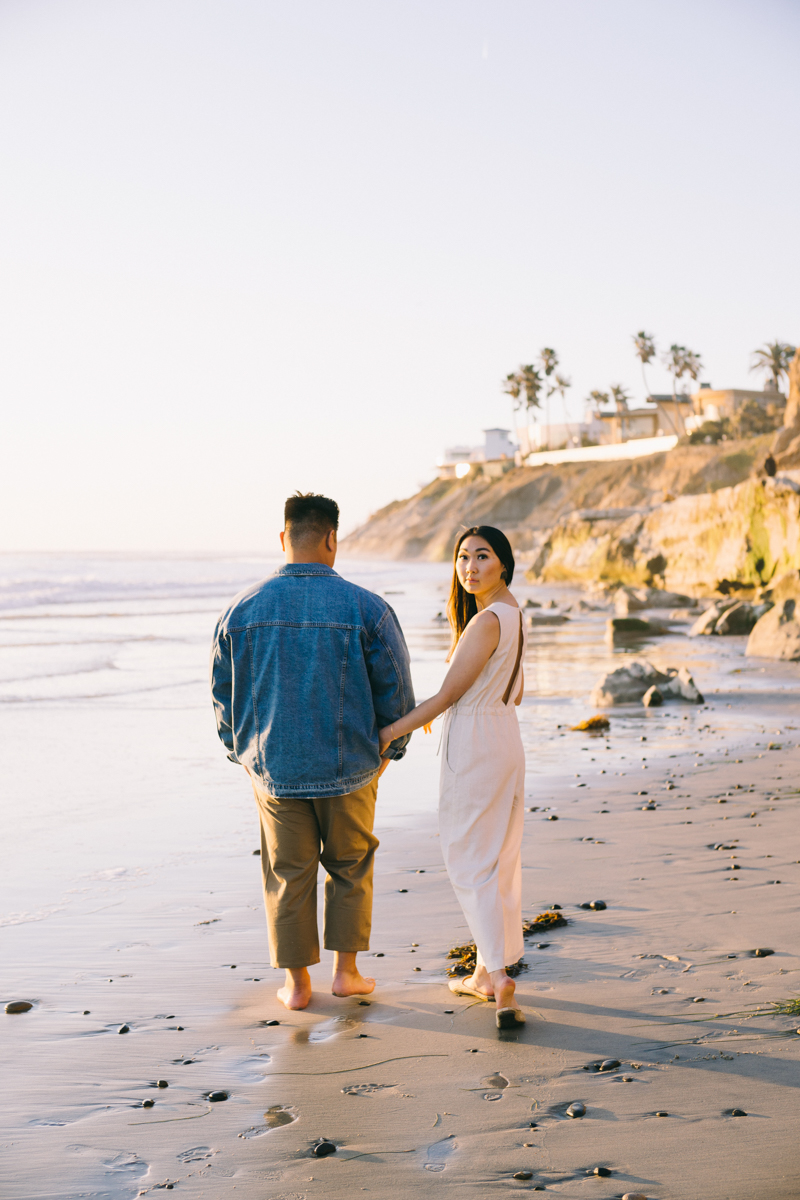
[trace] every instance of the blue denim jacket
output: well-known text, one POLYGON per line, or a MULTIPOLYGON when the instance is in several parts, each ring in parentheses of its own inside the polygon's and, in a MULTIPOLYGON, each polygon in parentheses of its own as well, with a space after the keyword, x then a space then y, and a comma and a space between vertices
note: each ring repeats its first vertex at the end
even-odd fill
MULTIPOLYGON (((217 622, 211 655, 211 686, 219 735, 231 760, 247 767, 272 796, 324 797, 348 794, 371 780, 379 769, 378 729, 399 719, 415 706, 407 647, 395 613, 382 598, 347 581, 322 563, 295 563, 279 568, 272 577, 239 594, 217 622)), ((384 757, 402 758, 409 736, 393 742, 384 757)))

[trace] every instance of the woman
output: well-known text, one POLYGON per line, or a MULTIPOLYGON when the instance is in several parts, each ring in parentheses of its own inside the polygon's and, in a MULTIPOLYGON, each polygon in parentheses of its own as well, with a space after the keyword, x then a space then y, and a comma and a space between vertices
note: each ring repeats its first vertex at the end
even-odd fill
POLYGON ((522 956, 521 873, 525 759, 515 709, 523 695, 524 620, 510 589, 515 564, 510 544, 502 531, 486 525, 466 529, 456 541, 452 587, 447 610, 452 629, 451 664, 440 691, 380 733, 381 751, 396 738, 426 725, 445 710, 440 783, 440 836, 446 867, 477 947, 477 968, 471 977, 450 982, 451 991, 497 1002, 497 1026, 503 1030, 525 1022, 514 997, 515 985, 504 969, 522 956))

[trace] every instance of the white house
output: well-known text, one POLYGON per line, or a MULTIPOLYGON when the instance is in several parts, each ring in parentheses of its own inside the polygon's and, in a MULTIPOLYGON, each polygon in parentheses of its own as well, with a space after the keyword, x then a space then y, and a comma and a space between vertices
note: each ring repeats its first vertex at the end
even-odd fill
POLYGON ((515 465, 517 446, 510 438, 510 430, 502 428, 483 429, 484 441, 481 446, 456 446, 446 449, 443 456, 436 462, 440 479, 463 478, 470 474, 476 465, 481 465, 484 473, 491 475, 500 475, 515 465))

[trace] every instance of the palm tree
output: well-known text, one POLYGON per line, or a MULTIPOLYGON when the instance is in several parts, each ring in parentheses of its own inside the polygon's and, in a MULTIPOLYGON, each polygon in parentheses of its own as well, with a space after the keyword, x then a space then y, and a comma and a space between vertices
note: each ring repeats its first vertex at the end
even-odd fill
POLYGON ((520 366, 519 373, 521 382, 525 392, 525 406, 529 416, 531 409, 540 407, 539 393, 542 387, 542 377, 532 364, 520 366))
POLYGON ((698 354, 678 344, 672 344, 667 352, 663 355, 662 359, 673 377, 673 401, 677 400, 677 380, 688 374, 692 379, 697 380, 703 366, 701 358, 698 354))
POLYGON ((558 356, 555 350, 551 348, 546 347, 541 350, 539 358, 539 364, 546 377, 550 376, 559 364, 558 356))
MULTIPOLYGON (((502 385, 504 393, 510 396, 512 400, 512 411, 514 415, 522 405, 522 401, 520 400, 522 389, 522 379, 520 374, 511 372, 507 375, 502 385)), ((512 415, 512 429, 516 423, 516 416, 512 415)))
POLYGON ((647 399, 651 393, 646 379, 645 366, 656 356, 656 349, 654 335, 649 334, 644 331, 641 331, 633 336, 635 348, 635 353, 640 360, 643 380, 645 388, 645 398, 647 399))
POLYGON ((622 385, 611 385, 610 390, 610 398, 614 404, 617 412, 620 413, 628 410, 628 402, 631 398, 630 395, 622 385))
POLYGON ((593 390, 589 395, 589 399, 593 401, 597 405, 598 409, 609 402, 610 397, 608 393, 597 390, 593 390))
POLYGON ((774 392, 780 392, 780 384, 783 377, 788 374, 788 367, 795 353, 795 348, 788 343, 783 343, 776 339, 773 343, 768 343, 753 352, 753 364, 750 368, 751 372, 766 372, 771 378, 774 392))
MULTIPOLYGON (((558 393, 561 399, 565 423, 568 434, 569 432, 569 425, 565 399, 567 390, 571 385, 571 380, 559 373, 555 373, 547 392, 548 408, 548 418, 549 416, 549 397, 558 393)), ((549 430, 548 432, 548 449, 549 447, 549 430)))

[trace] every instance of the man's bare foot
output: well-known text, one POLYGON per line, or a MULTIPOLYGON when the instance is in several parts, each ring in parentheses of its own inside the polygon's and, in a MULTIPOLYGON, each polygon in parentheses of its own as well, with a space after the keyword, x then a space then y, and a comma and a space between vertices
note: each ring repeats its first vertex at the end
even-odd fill
POLYGON ((334 971, 332 983, 332 995, 339 997, 346 997, 356 995, 368 995, 375 989, 375 979, 361 976, 356 965, 356 953, 346 952, 336 952, 334 958, 334 971))
POLYGON ((277 991, 277 997, 288 1010, 301 1010, 307 1007, 312 997, 312 983, 307 968, 285 970, 285 985, 277 991))

